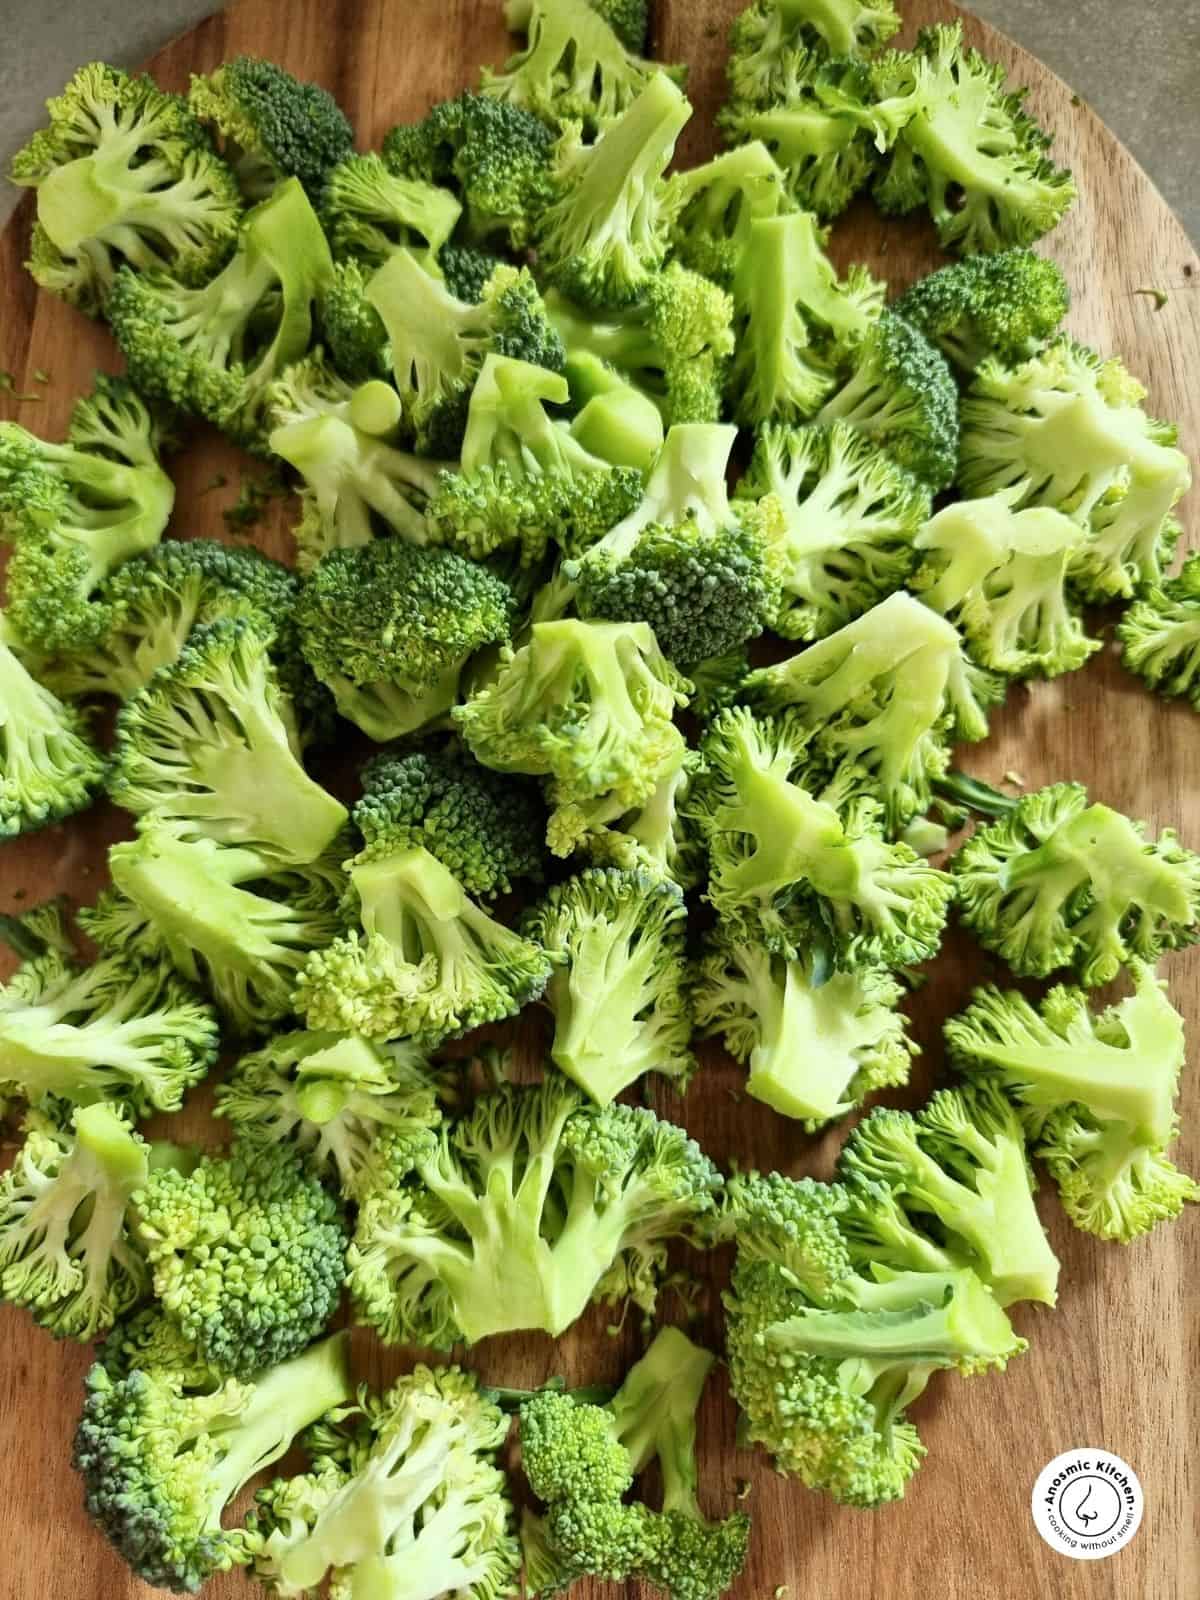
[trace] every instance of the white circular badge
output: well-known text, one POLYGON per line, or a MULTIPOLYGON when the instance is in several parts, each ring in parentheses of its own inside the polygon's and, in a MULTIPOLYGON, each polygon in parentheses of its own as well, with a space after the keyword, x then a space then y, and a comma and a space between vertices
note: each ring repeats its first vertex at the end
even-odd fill
POLYGON ((1133 1469, 1118 1456, 1099 1448, 1078 1448, 1060 1454, 1043 1469, 1034 1486, 1031 1501, 1034 1523, 1044 1541, 1053 1549, 1076 1560, 1097 1560, 1110 1556, 1128 1544, 1138 1531, 1145 1506, 1141 1485, 1133 1469))

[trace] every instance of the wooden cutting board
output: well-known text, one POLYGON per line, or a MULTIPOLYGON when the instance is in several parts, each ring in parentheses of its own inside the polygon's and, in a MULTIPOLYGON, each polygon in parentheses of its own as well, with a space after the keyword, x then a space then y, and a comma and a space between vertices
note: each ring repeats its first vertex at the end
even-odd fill
MULTIPOLYGON (((704 1502, 713 1514, 730 1509, 738 1480, 750 1480, 756 1536, 737 1600, 824 1600, 1035 1600, 1179 1600, 1197 1594, 1200 1415, 1200 1214, 1124 1250, 1070 1229, 1047 1188, 1042 1209, 1064 1267, 1058 1312, 1022 1305, 1015 1317, 1032 1348, 1002 1376, 935 1381, 914 1414, 930 1453, 903 1502, 873 1513, 844 1509, 774 1475, 763 1459, 736 1448, 734 1409, 717 1383, 702 1425, 704 1502), (1145 1521, 1133 1544, 1108 1561, 1081 1564, 1051 1552, 1034 1532, 1028 1501, 1037 1472, 1061 1450, 1102 1445, 1132 1463, 1146 1489, 1145 1521)), ((997 34, 968 19, 969 37, 1030 87, 1032 112, 1057 134, 1056 158, 1075 169, 1081 199, 1046 247, 1065 266, 1076 300, 1069 326, 1078 337, 1124 357, 1148 385, 1152 411, 1178 420, 1185 447, 1200 441, 1200 262, 1164 202, 1119 142, 1058 78, 997 34), (1136 291, 1150 285, 1170 292, 1163 309, 1136 291)), ((376 145, 390 126, 473 83, 480 63, 502 61, 510 49, 493 0, 242 0, 166 48, 148 65, 165 88, 186 89, 188 76, 241 51, 264 55, 330 88, 348 112, 364 146, 376 145)), ((1108 651, 1060 683, 1016 690, 968 765, 993 781, 1014 770, 1032 787, 1067 777, 1086 781, 1096 797, 1200 846, 1200 725, 1191 710, 1152 699, 1108 651)), ((86 1522, 68 1459, 87 1352, 37 1332, 22 1313, 0 1310, 0 1600, 128 1600, 148 1596, 86 1522)), ((0 362, 24 393, 39 368, 53 377, 36 404, 0 396, 0 415, 56 431, 96 367, 119 367, 108 335, 35 286, 21 268, 31 215, 26 201, 0 238, 0 362)), ((738 1094, 741 1072, 716 1052, 684 1102, 663 1092, 658 1109, 685 1122, 717 1159, 827 1177, 838 1136, 817 1140, 738 1094)), ((84 902, 101 886, 106 846, 127 831, 127 820, 102 807, 85 819, 0 850, 0 910, 62 891, 84 902)), ((712 118, 722 94, 725 31, 741 0, 659 0, 658 56, 690 62, 695 116, 679 152, 688 164, 713 151, 712 118)), ((638 1347, 634 1328, 613 1340, 599 1312, 558 1344, 537 1336, 491 1342, 471 1355, 492 1381, 530 1385, 560 1371, 572 1382, 614 1379, 638 1347)), ((866 201, 838 226, 832 249, 841 263, 861 259, 899 288, 940 263, 931 230, 920 221, 884 226, 866 201)), ((918 1104, 943 1068, 938 1029, 983 970, 967 938, 958 935, 910 1006, 926 1051, 906 1103, 918 1104)), ((180 466, 175 535, 225 535, 219 512, 236 491, 209 489, 215 470, 238 471, 225 447, 200 430, 180 466)), ((1200 952, 1168 960, 1172 996, 1200 1037, 1200 952)), ((1183 1090, 1180 1164, 1200 1172, 1200 1075, 1195 1067, 1183 1090)), ((405 1369, 406 1355, 356 1335, 359 1377, 381 1383, 405 1369)), ((254 537, 274 555, 287 554, 290 506, 278 504, 254 537)), ((909 29, 958 15, 944 0, 908 0, 909 29)), ((1200 495, 1182 507, 1191 545, 1200 542, 1200 495)), ((237 1574, 212 1582, 214 1600, 247 1593, 237 1574)), ((720 1340, 719 1305, 713 1292, 700 1336, 720 1340)), ((182 1124, 192 1138, 216 1135, 200 1109, 182 1124)), ((579 1586, 580 1600, 595 1600, 603 1587, 579 1586)))

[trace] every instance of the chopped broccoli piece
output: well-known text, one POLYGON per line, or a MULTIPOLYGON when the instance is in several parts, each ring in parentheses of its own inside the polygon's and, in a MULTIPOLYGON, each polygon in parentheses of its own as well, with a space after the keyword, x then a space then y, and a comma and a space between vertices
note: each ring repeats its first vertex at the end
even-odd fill
POLYGON ((321 216, 335 258, 352 258, 377 268, 398 248, 423 248, 437 255, 452 235, 463 210, 456 196, 432 183, 396 175, 377 153, 349 154, 329 171, 321 196, 321 216))
POLYGON ((1193 555, 1187 560, 1178 576, 1151 587, 1124 613, 1115 630, 1122 647, 1122 660, 1127 669, 1141 676, 1152 689, 1165 696, 1186 696, 1193 707, 1200 711, 1200 557, 1193 555))
POLYGON ((731 92, 736 99, 757 103, 778 97, 784 91, 789 60, 797 50, 811 52, 817 57, 867 57, 890 39, 900 28, 900 18, 889 0, 756 0, 735 19, 730 34, 730 55, 727 68, 731 92))
POLYGON ((893 309, 932 341, 961 373, 972 376, 986 360, 1015 366, 1038 355, 1055 336, 1069 308, 1069 290, 1060 266, 1023 248, 997 253, 972 257, 921 278, 898 301, 893 309))
POLYGON ((496 255, 468 246, 450 245, 443 248, 439 255, 438 262, 449 292, 460 300, 473 303, 482 300, 485 288, 496 268, 504 263, 496 255))
MULTIPOLYGON (((639 55, 646 55, 651 21, 651 0, 588 0, 592 7, 610 26, 628 50, 639 55)), ((505 11, 510 29, 515 32, 526 26, 532 7, 532 0, 507 0, 505 11)))
POLYGON ((563 855, 579 849, 596 865, 617 867, 671 880, 684 889, 697 886, 703 877, 703 850, 685 813, 685 803, 700 766, 698 752, 680 746, 650 795, 632 810, 623 808, 621 801, 602 799, 594 803, 560 807, 554 819, 550 843, 556 854, 563 855))
POLYGON ((698 167, 672 173, 666 181, 666 206, 670 221, 670 252, 686 266, 724 287, 731 286, 748 244, 750 224, 759 217, 772 217, 791 207, 784 190, 784 176, 765 145, 756 140, 727 152, 698 167))
POLYGON ((728 708, 735 703, 750 669, 747 651, 743 648, 697 663, 688 670, 693 686, 693 691, 688 703, 689 711, 703 722, 708 722, 719 712, 728 708))
MULTIPOLYGON (((594 455, 612 465, 647 473, 661 452, 665 436, 662 405, 591 351, 579 349, 569 354, 565 370, 569 382, 571 403, 580 407, 570 425, 571 437, 594 455)), ((700 397, 708 394, 708 379, 702 359, 694 390, 700 397)), ((563 320, 551 309, 557 323, 563 320)))
MULTIPOLYGON (((339 375, 352 384, 390 375, 390 353, 387 332, 379 315, 366 296, 366 288, 376 269, 355 259, 335 261, 319 300, 318 319, 322 340, 330 361, 339 375)), ((452 293, 459 295, 459 288, 447 277, 452 293)))

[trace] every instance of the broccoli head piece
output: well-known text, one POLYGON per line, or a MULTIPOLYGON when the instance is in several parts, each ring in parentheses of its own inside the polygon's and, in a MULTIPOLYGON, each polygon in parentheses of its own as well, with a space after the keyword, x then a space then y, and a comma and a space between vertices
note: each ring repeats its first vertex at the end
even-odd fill
POLYGON ((541 902, 527 911, 521 927, 556 963, 543 997, 556 1022, 550 1059, 598 1104, 604 1106, 646 1073, 655 1072, 685 1084, 697 1065, 690 1049, 691 1019, 687 1002, 685 953, 687 914, 680 886, 642 871, 595 867, 555 885, 541 902))
POLYGON ((329 171, 353 152, 354 130, 330 93, 316 84, 299 81, 273 62, 241 55, 225 62, 210 75, 192 75, 188 102, 195 117, 214 128, 244 192, 251 201, 265 200, 280 183, 289 178, 298 179, 312 200, 317 201, 329 171))
POLYGON ((503 1332, 535 1328, 558 1336, 582 1314, 590 1300, 632 1301, 648 1314, 653 1311, 670 1239, 700 1241, 713 1216, 722 1178, 694 1141, 647 1110, 618 1104, 602 1109, 586 1105, 579 1091, 557 1072, 534 1087, 507 1084, 480 1097, 469 1115, 446 1124, 432 1147, 384 1135, 388 1172, 362 1199, 350 1261, 350 1284, 360 1318, 389 1342, 445 1348, 503 1332))
POLYGON ((732 938, 793 957, 824 931, 835 949, 837 963, 854 969, 863 964, 905 965, 931 958, 938 948, 953 892, 951 879, 917 856, 907 845, 887 843, 879 827, 880 806, 865 796, 851 802, 844 812, 806 789, 809 735, 793 716, 767 720, 741 707, 720 714, 710 726, 701 750, 706 766, 687 803, 709 848, 710 876, 707 895, 732 938))
POLYGON ((686 813, 686 801, 701 764, 697 751, 680 746, 650 795, 633 809, 625 809, 621 801, 602 798, 595 802, 560 807, 554 817, 549 841, 556 855, 580 851, 595 865, 616 867, 670 880, 685 889, 697 886, 703 876, 703 848, 686 813))
POLYGON ((495 1459, 509 1429, 509 1417, 481 1394, 476 1378, 458 1368, 418 1366, 379 1396, 360 1389, 358 1403, 309 1432, 310 1470, 303 1476, 277 1480, 259 1492, 248 1530, 255 1576, 273 1593, 293 1596, 313 1593, 327 1572, 332 1574, 331 1594, 387 1597, 453 1595, 459 1600, 496 1600, 515 1594, 520 1560, 506 1478, 495 1459))
POLYGON ((988 360, 1015 367, 1039 354, 1056 334, 1069 308, 1069 290, 1060 266, 1028 249, 1011 249, 992 255, 972 256, 920 279, 897 302, 893 309, 932 341, 959 372, 970 377, 988 360))
POLYGON ((1046 1163, 1069 1216, 1078 1227, 1099 1237, 1127 1242, 1178 1216, 1186 1202, 1200 1202, 1200 1184, 1176 1168, 1164 1153, 1176 1134, 1175 1098, 1185 1054, 1183 1022, 1151 966, 1132 962, 1133 994, 1094 1016, 1081 990, 1056 986, 1036 1010, 1020 992, 981 988, 966 1011, 946 1023, 945 1036, 955 1063, 979 1083, 997 1084, 1016 1101, 1036 1155, 1046 1163))
POLYGON ((233 247, 242 207, 236 181, 181 97, 161 92, 150 80, 95 61, 79 69, 60 95, 47 102, 50 121, 13 157, 11 181, 37 190, 37 214, 29 266, 35 281, 91 316, 103 311, 119 266, 126 264, 139 271, 163 270, 183 283, 200 284, 218 268, 233 247))
POLYGON ((158 959, 144 960, 141 952, 121 949, 85 966, 77 960, 57 905, 47 905, 25 914, 5 936, 24 957, 22 966, 0 991, 0 1092, 36 1104, 49 1096, 81 1106, 107 1100, 128 1104, 140 1116, 180 1109, 185 1091, 205 1077, 220 1050, 217 1017, 199 995, 158 959))
POLYGON ((297 600, 296 619, 305 656, 319 679, 331 689, 340 712, 378 742, 399 737, 446 715, 456 699, 461 671, 468 658, 484 645, 508 640, 512 593, 496 575, 449 550, 419 548, 402 539, 389 539, 358 548, 332 550, 317 565, 297 600))
POLYGON ((377 268, 398 248, 427 249, 435 258, 452 235, 463 211, 456 196, 435 184, 399 175, 391 170, 379 154, 348 154, 328 172, 321 195, 321 218, 336 259, 350 258, 377 268))
MULTIPOLYGON (((336 372, 345 380, 356 383, 387 376, 390 372, 390 352, 386 330, 377 312, 366 296, 366 288, 377 269, 352 256, 334 263, 319 300, 318 320, 322 346, 336 372)), ((463 297, 459 288, 453 287, 452 292, 463 297)))
POLYGON ((603 1406, 545 1389, 525 1402, 520 1413, 521 1460, 532 1490, 547 1507, 539 1523, 551 1572, 623 1582, 636 1577, 677 1600, 719 1600, 740 1573, 746 1556, 750 1519, 739 1512, 720 1522, 708 1522, 699 1506, 696 1449, 697 1411, 715 1358, 675 1328, 662 1328, 609 1403, 603 1406), (635 1476, 657 1460, 662 1477, 662 1510, 624 1498, 635 1476))
POLYGON ((512 891, 515 881, 540 882, 544 874, 546 811, 537 783, 499 774, 481 766, 457 745, 400 752, 381 752, 362 771, 363 796, 354 809, 354 821, 369 846, 387 836, 397 848, 423 847, 439 859, 470 895, 489 898, 512 891))
POLYGON ((775 216, 791 207, 784 188, 784 175, 762 141, 751 141, 696 167, 673 173, 667 180, 666 206, 670 221, 670 253, 685 266, 725 288, 731 286, 748 244, 750 224, 758 218, 775 216))
POLYGON ((1024 796, 1009 814, 973 834, 952 860, 962 918, 984 947, 1000 955, 1018 976, 1041 977, 1072 965, 1087 988, 1108 983, 1132 960, 1155 962, 1163 951, 1185 947, 1200 939, 1200 857, 1181 847, 1172 831, 1164 830, 1155 843, 1146 840, 1144 826, 1101 804, 1089 804, 1086 792, 1079 784, 1061 783, 1024 796))
POLYGON ((0 1292, 6 1302, 27 1308, 38 1323, 59 1337, 89 1340, 109 1327, 144 1296, 149 1286, 145 1262, 131 1239, 128 1224, 131 1197, 146 1183, 149 1149, 118 1109, 102 1103, 76 1110, 66 1127, 44 1113, 29 1112, 14 1162, 0 1180, 0 1292))
POLYGON ((784 638, 808 641, 824 637, 870 609, 905 582, 916 563, 915 538, 931 514, 930 488, 848 424, 839 421, 830 425, 793 428, 770 423, 760 430, 751 462, 736 490, 736 499, 776 496, 783 510, 783 531, 775 549, 775 562, 781 573, 784 599, 770 626, 784 638))
POLYGON ((245 217, 236 251, 226 267, 204 287, 187 290, 165 275, 136 275, 125 268, 117 275, 107 315, 137 388, 211 421, 243 445, 263 452, 265 414, 269 385, 287 366, 306 355, 312 338, 316 305, 334 273, 329 247, 315 213, 298 179, 288 179, 245 217))
POLYGON ((179 1593, 195 1593, 212 1574, 248 1564, 252 1552, 244 1531, 223 1529, 221 1516, 246 1482, 286 1453, 295 1437, 326 1412, 345 1404, 353 1395, 348 1369, 348 1335, 342 1332, 250 1382, 217 1378, 160 1342, 154 1360, 115 1377, 99 1362, 87 1374, 83 1412, 75 1435, 73 1463, 84 1482, 86 1510, 98 1527, 143 1582, 179 1593))
POLYGON ((437 1121, 435 1088, 422 1051, 408 1040, 383 1045, 353 1034, 298 1031, 275 1035, 266 1045, 239 1060, 231 1076, 217 1090, 217 1112, 232 1123, 244 1148, 292 1147, 316 1176, 335 1180, 344 1196, 352 1200, 368 1181, 376 1155, 376 1140, 385 1129, 417 1136, 437 1121))
POLYGON ((8 608, 12 621, 29 644, 44 652, 89 647, 103 634, 112 614, 96 597, 103 582, 122 562, 158 544, 174 505, 174 484, 158 460, 164 440, 158 423, 125 380, 98 376, 93 393, 76 403, 64 443, 46 442, 13 422, 0 423, 0 539, 12 547, 7 573, 8 608))
POLYGON ((944 248, 972 256, 1028 246, 1059 224, 1078 192, 1069 171, 1055 167, 1045 154, 1053 141, 1023 108, 1024 92, 1007 89, 1005 68, 964 45, 961 22, 921 29, 913 52, 888 52, 872 64, 880 145, 894 144, 890 160, 874 189, 879 206, 887 213, 905 213, 926 204, 944 248))
POLYGON ((1012 370, 985 361, 963 403, 959 486, 972 497, 1011 489, 1019 506, 1037 505, 1060 509, 1087 531, 1087 541, 1072 562, 1071 575, 1083 598, 1096 604, 1133 595, 1139 588, 1162 580, 1181 530, 1172 510, 1192 482, 1188 458, 1177 448, 1175 427, 1150 418, 1142 407, 1145 391, 1116 358, 1105 361, 1088 349, 1063 337, 1041 354, 1012 370))
POLYGON ((792 959, 715 934, 698 966, 690 997, 695 1023, 706 1036, 721 1034, 730 1053, 749 1068, 747 1093, 782 1114, 802 1121, 810 1133, 856 1109, 871 1092, 906 1084, 917 1047, 907 1036, 904 1017, 897 1007, 903 991, 899 982, 883 969, 866 966, 843 972, 832 971, 818 942, 803 956, 792 959))
POLYGON ((756 0, 736 18, 730 33, 730 54, 727 69, 731 93, 737 99, 756 103, 777 98, 785 91, 788 61, 797 50, 812 52, 816 57, 853 58, 869 56, 892 37, 900 28, 900 18, 889 0, 756 0))
POLYGON ((1115 628, 1122 647, 1122 660, 1127 669, 1141 676, 1150 687, 1163 696, 1185 696, 1194 708, 1200 710, 1200 557, 1193 555, 1186 561, 1179 575, 1147 590, 1123 615, 1115 628))

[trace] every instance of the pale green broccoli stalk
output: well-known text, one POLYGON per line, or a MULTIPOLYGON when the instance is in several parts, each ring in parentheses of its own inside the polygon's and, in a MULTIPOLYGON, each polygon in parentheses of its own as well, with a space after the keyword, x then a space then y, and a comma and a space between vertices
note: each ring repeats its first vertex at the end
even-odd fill
POLYGON ((13 422, 0 423, 0 540, 12 546, 6 577, 9 616, 30 646, 46 652, 89 647, 100 638, 112 620, 112 611, 97 597, 104 580, 125 561, 159 544, 174 506, 175 486, 159 462, 166 441, 159 424, 126 380, 98 375, 92 393, 76 402, 64 443, 46 442, 13 422))
POLYGON ((897 593, 807 650, 748 676, 742 693, 756 709, 769 713, 785 712, 808 732, 812 756, 826 762, 849 791, 861 786, 882 800, 890 827, 897 829, 930 806, 934 783, 948 768, 952 740, 978 741, 988 735, 987 706, 1002 697, 1002 682, 971 664, 956 629, 908 594, 897 593))
POLYGON ((1003 1088, 1016 1102, 1037 1156, 1046 1162, 1069 1216, 1078 1227, 1099 1237, 1126 1242, 1179 1215, 1185 1203, 1200 1201, 1200 1184, 1176 1168, 1164 1153, 1177 1133, 1176 1094, 1185 1056, 1184 1024, 1151 966, 1132 962, 1133 993, 1098 1015, 1090 1013, 1085 993, 1062 985, 1051 990, 1036 1011, 1020 992, 981 988, 965 1011, 945 1024, 945 1035, 954 1063, 974 1079, 1003 1088))
POLYGON ((1070 171, 1055 167, 1045 154, 1053 140, 1024 110, 1024 92, 1007 90, 1005 68, 964 45, 962 23, 922 28, 913 52, 889 52, 872 63, 879 147, 891 147, 890 160, 874 189, 877 202, 886 213, 906 213, 925 204, 944 248, 971 255, 1030 245, 1059 223, 1078 193, 1070 171))
POLYGON ((1025 1299, 1052 1306, 1056 1303, 1059 1266, 1035 1208, 1033 1181, 1021 1122, 1011 1105, 993 1085, 938 1091, 918 1114, 878 1107, 856 1127, 839 1156, 839 1175, 853 1184, 878 1185, 891 1192, 917 1229, 931 1225, 935 1236, 974 1269, 1003 1307, 1025 1299))
POLYGON ((353 1030, 372 1038, 410 1037, 429 1048, 481 1025, 513 1016, 542 993, 551 972, 551 960, 536 945, 493 919, 467 896, 459 880, 426 849, 398 844, 385 832, 350 863, 345 919, 352 925, 312 955, 296 987, 295 1004, 312 1029, 353 1030))
POLYGON ((907 1037, 904 1015, 897 1009, 903 990, 897 979, 873 966, 842 972, 831 971, 818 942, 804 955, 791 960, 754 945, 731 940, 718 931, 712 936, 697 969, 690 995, 695 1024, 706 1036, 721 1035, 730 1053, 749 1068, 746 1092, 783 1115, 800 1120, 811 1133, 856 1109, 873 1091, 905 1085, 918 1047, 907 1037))
POLYGON ((1071 965, 1087 988, 1110 982, 1130 961, 1156 962, 1163 951, 1185 947, 1200 939, 1200 857, 1181 847, 1172 831, 1165 829, 1154 843, 1145 839, 1145 826, 1101 804, 1090 804, 1083 786, 1063 782, 1022 797, 1011 813, 974 834, 952 859, 961 916, 984 947, 1000 955, 1018 976, 1041 977, 1071 965))
POLYGON ((775 216, 791 207, 784 188, 784 175, 764 144, 755 140, 725 153, 700 166, 672 173, 666 181, 666 205, 670 219, 670 253, 687 267, 725 288, 731 287, 748 244, 750 224, 758 218, 775 216))
POLYGON ((857 265, 842 282, 823 250, 825 236, 811 214, 797 212, 750 221, 745 248, 732 281, 737 345, 731 373, 731 391, 738 419, 749 426, 772 421, 794 423, 812 418, 837 387, 840 370, 864 360, 861 347, 873 348, 872 335, 882 313, 884 286, 857 265))
POLYGON ((879 806, 865 796, 853 801, 844 813, 805 788, 809 735, 793 717, 762 719, 742 707, 722 713, 711 724, 702 746, 705 768, 689 797, 688 809, 708 844, 711 871, 707 894, 731 939, 761 946, 792 958, 824 931, 833 945, 838 963, 852 969, 864 964, 907 965, 930 958, 937 951, 953 894, 952 880, 902 844, 887 843, 879 827, 879 806))
POLYGON ((194 1594, 210 1576, 250 1562, 252 1550, 244 1531, 223 1529, 222 1514, 248 1481, 286 1453, 295 1438, 320 1417, 352 1399, 353 1389, 348 1370, 349 1334, 340 1333, 250 1382, 215 1377, 182 1351, 157 1350, 155 1360, 114 1377, 98 1362, 86 1376, 84 1408, 74 1439, 73 1464, 83 1480, 87 1513, 138 1577, 153 1586, 194 1594))
POLYGON ((259 1491, 248 1527, 255 1576, 273 1593, 285 1596, 308 1594, 331 1572, 332 1594, 388 1597, 451 1596, 459 1600, 498 1600, 516 1594, 520 1557, 505 1476, 495 1459, 509 1429, 509 1417, 481 1393, 476 1377, 458 1368, 418 1366, 380 1396, 361 1388, 357 1403, 309 1432, 310 1468, 303 1476, 279 1479, 259 1491))
POLYGON ((736 498, 776 495, 784 512, 783 538, 774 555, 782 576, 784 600, 770 627, 783 637, 808 641, 822 638, 867 611, 906 581, 916 563, 915 538, 930 516, 930 488, 846 423, 836 422, 828 426, 795 428, 769 424, 760 430, 751 463, 735 491, 736 498))
POLYGON ((777 98, 784 92, 789 59, 796 50, 811 51, 818 57, 868 57, 891 38, 900 28, 900 18, 889 0, 756 0, 734 20, 730 33, 730 53, 727 69, 731 93, 735 99, 755 103, 777 98))
POLYGON ((960 628, 972 655, 980 665, 1008 677, 1054 676, 1078 669, 1100 646, 1100 641, 1086 636, 1080 611, 1068 594, 1068 573, 1086 540, 1085 532, 1071 519, 1050 507, 1034 506, 1014 511, 1014 491, 1002 491, 986 498, 956 502, 942 509, 922 527, 914 542, 921 562, 908 584, 922 602, 960 628))
POLYGON ((89 1341, 110 1327, 145 1295, 149 1286, 148 1269, 129 1233, 129 1201, 147 1180, 149 1148, 116 1108, 98 1103, 75 1111, 67 1126, 44 1114, 30 1111, 23 1126, 24 1137, 12 1165, 0 1180, 0 1293, 6 1302, 28 1309, 36 1321, 56 1336, 89 1341))
POLYGON ((539 1329, 556 1336, 576 1321, 593 1298, 613 1302, 630 1299, 648 1315, 653 1311, 671 1240, 703 1241, 723 1179, 685 1132, 644 1109, 621 1105, 593 1108, 564 1076, 556 1072, 535 1086, 504 1085, 480 1097, 468 1116, 446 1124, 434 1145, 384 1136, 388 1175, 360 1201, 357 1229, 349 1255, 350 1285, 359 1318, 388 1342, 445 1348, 508 1331, 539 1329))
POLYGON ((321 216, 335 259, 351 258, 378 268, 399 248, 428 250, 435 258, 451 237, 462 214, 462 206, 456 196, 432 183, 398 176, 376 152, 347 154, 328 172, 321 194, 321 216))
POLYGON ((242 208, 236 181, 181 97, 161 92, 147 76, 136 76, 96 61, 79 69, 60 95, 46 102, 50 120, 12 159, 11 181, 37 190, 37 211, 29 267, 36 282, 92 316, 104 310, 117 270, 124 263, 139 271, 164 270, 183 283, 201 284, 220 266, 233 247, 242 208))
POLYGON ((273 62, 241 55, 224 63, 209 75, 192 75, 188 103, 197 119, 214 127, 244 193, 253 201, 265 200, 282 181, 297 177, 315 203, 331 170, 354 150, 354 130, 332 96, 317 84, 300 81, 273 62))
MULTIPOLYGON (((195 989, 179 979, 161 959, 143 959, 143 952, 121 948, 85 966, 77 958, 57 903, 31 910, 2 931, 24 962, 0 991, 0 1092, 36 1105, 50 1098, 84 1106, 107 1100, 129 1105, 138 1116, 179 1109, 186 1090, 203 1079, 217 1058, 220 1040, 216 1015, 195 989)), ((80 921, 90 932, 89 913, 81 913, 80 921)))
POLYGON ((244 218, 235 254, 225 268, 202 288, 186 289, 164 275, 137 275, 123 268, 114 283, 107 314, 134 383, 143 391, 211 421, 245 446, 263 453, 265 414, 270 383, 289 366, 306 355, 312 339, 316 306, 333 275, 332 257, 320 223, 297 178, 287 180, 244 218))
POLYGON ((959 372, 970 377, 989 359, 1013 367, 1038 355, 1055 336, 1070 307, 1069 290, 1061 267, 1027 249, 1012 249, 993 255, 974 256, 918 279, 893 308, 935 344, 959 372))
POLYGON ((668 251, 670 222, 663 177, 678 138, 693 109, 669 77, 657 71, 631 105, 590 144, 584 144, 578 125, 569 126, 557 147, 552 176, 552 198, 541 217, 536 241, 540 271, 569 297, 594 312, 620 308, 639 300, 663 264, 668 251))
POLYGON ((1059 509, 1083 526, 1089 537, 1072 564, 1071 576, 1084 599, 1097 603, 1133 595, 1140 587, 1162 581, 1181 529, 1172 511, 1192 482, 1188 458, 1176 447, 1176 428, 1148 416, 1142 405, 1146 391, 1117 358, 1107 359, 1064 337, 1041 354, 1013 370, 985 361, 963 403, 959 487, 971 497, 1012 489, 1019 506, 1038 505, 1059 509))
POLYGON ((592 864, 641 872, 668 879, 685 889, 698 886, 704 875, 703 849, 685 813, 687 796, 700 768, 700 754, 681 745, 650 795, 633 810, 625 809, 621 801, 603 798, 595 802, 559 807, 553 819, 550 842, 555 854, 584 853, 592 864))
POLYGON ((1152 689, 1163 696, 1185 696, 1194 708, 1200 711, 1200 557, 1193 555, 1187 560, 1178 576, 1148 589, 1122 616, 1115 631, 1122 647, 1122 660, 1127 669, 1143 678, 1152 689))
POLYGON ((687 999, 685 953, 687 914, 680 886, 642 871, 595 867, 553 886, 544 899, 526 911, 521 923, 523 933, 544 949, 554 964, 543 998, 555 1021, 550 1056, 555 1065, 583 1089, 595 1103, 604 1106, 650 1071, 686 1086, 697 1065, 690 1048, 691 1018, 687 999))
MULTIPOLYGON (((564 372, 569 381, 571 405, 579 407, 569 426, 572 438, 594 455, 616 467, 634 468, 641 473, 648 472, 662 449, 665 435, 662 408, 644 389, 634 386, 621 372, 590 351, 578 349, 568 357, 564 372)), ((702 364, 696 376, 699 395, 708 394, 708 381, 702 364)), ((551 314, 561 326, 563 318, 552 308, 551 314)), ((558 299, 556 291, 550 291, 550 298, 558 299)))

